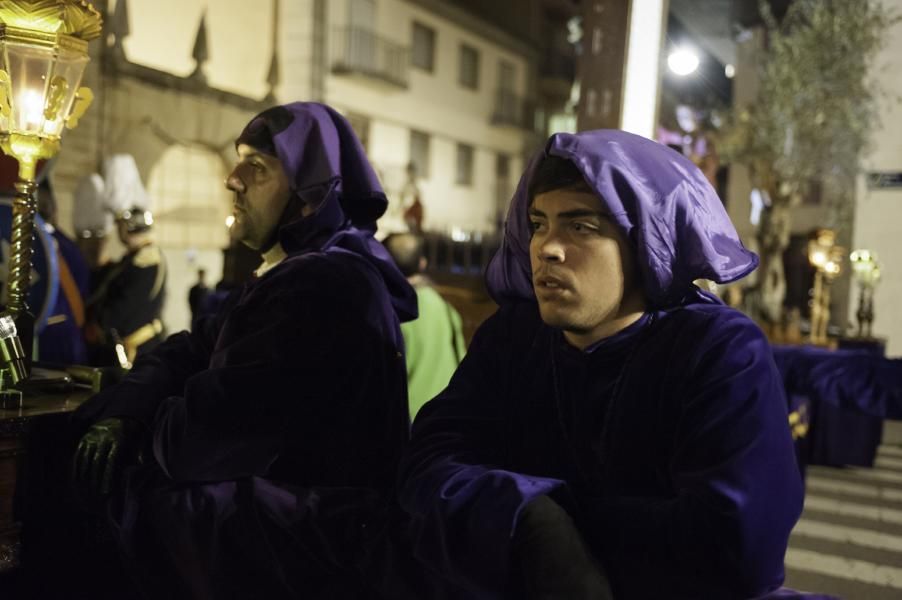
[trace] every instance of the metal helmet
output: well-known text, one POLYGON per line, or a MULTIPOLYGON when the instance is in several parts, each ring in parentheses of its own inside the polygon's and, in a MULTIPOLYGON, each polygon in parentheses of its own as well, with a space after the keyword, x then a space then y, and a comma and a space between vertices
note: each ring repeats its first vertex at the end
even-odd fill
POLYGON ((116 221, 120 223, 124 223, 127 233, 138 233, 146 231, 152 227, 154 220, 151 212, 140 207, 135 206, 116 213, 116 221))

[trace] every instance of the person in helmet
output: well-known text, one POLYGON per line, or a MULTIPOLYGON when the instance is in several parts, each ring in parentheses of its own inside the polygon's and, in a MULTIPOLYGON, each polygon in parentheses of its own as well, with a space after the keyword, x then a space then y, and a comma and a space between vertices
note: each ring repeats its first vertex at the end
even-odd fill
POLYGON ((165 337, 161 315, 165 301, 166 267, 163 255, 152 236, 153 215, 136 205, 115 214, 116 231, 126 251, 120 260, 107 268, 89 302, 88 309, 90 317, 86 334, 93 348, 92 361, 97 364, 114 364, 129 365, 140 355, 156 347, 165 337))

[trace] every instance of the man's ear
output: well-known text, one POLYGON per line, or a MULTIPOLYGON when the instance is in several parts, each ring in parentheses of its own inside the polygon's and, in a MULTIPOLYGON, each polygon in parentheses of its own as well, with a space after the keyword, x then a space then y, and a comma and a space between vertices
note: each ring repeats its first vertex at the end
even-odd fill
POLYGON ((426 269, 428 265, 428 259, 425 257, 420 257, 419 261, 418 262, 418 272, 424 272, 426 269))

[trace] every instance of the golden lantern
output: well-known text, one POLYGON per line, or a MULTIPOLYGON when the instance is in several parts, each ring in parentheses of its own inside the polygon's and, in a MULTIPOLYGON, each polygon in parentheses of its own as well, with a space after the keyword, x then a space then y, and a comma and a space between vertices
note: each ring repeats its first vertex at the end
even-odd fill
POLYGON ((855 278, 859 284, 859 301, 856 316, 858 323, 858 338, 872 338, 872 332, 871 328, 874 318, 874 289, 879 282, 881 277, 880 265, 875 253, 866 249, 857 249, 850 254, 850 260, 855 278))
POLYGON ((57 154, 63 129, 75 127, 93 99, 92 91, 80 85, 88 60, 88 41, 101 35, 102 18, 96 9, 84 0, 0 0, 0 148, 19 162, 19 180, 14 201, 8 285, 8 304, 0 319, 0 356, 6 376, 13 384, 28 375, 26 364, 30 358, 16 335, 16 331, 27 340, 26 348, 30 348, 35 319, 29 314, 26 300, 30 279, 36 191, 35 173, 37 162, 57 154))

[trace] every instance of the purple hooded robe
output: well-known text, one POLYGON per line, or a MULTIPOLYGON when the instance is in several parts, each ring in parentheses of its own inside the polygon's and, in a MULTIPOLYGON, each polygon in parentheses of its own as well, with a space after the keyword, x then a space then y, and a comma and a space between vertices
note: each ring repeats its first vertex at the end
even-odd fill
POLYGON ((791 529, 801 513, 803 490, 788 426, 786 400, 767 340, 750 320, 692 285, 697 277, 728 283, 754 270, 758 258, 743 247, 715 192, 692 162, 662 145, 617 130, 554 135, 529 166, 512 201, 502 246, 487 269, 487 286, 501 307, 477 332, 465 358, 446 390, 425 406, 417 417, 402 469, 401 503, 413 520, 417 557, 479 598, 515 597, 510 545, 522 508, 542 493, 550 496, 568 511, 606 571, 617 599, 797 597, 789 590, 778 590, 784 578, 783 559, 791 529), (634 247, 649 308, 641 320, 583 352, 567 344, 561 331, 542 323, 533 292, 529 257, 528 184, 540 160, 548 154, 572 160, 634 247))
MULTIPOLYGON (((311 103, 297 103, 266 110, 250 122, 237 142, 253 142, 280 159, 297 198, 319 206, 314 214, 301 218, 286 213, 277 237, 289 257, 233 294, 218 316, 200 322, 193 332, 176 333, 151 354, 140 359, 122 382, 97 394, 76 415, 85 424, 109 417, 128 417, 144 424, 153 442, 143 464, 126 472, 124 487, 109 504, 115 532, 130 572, 149 598, 381 598, 387 564, 404 572, 387 541, 397 464, 409 432, 405 368, 399 322, 416 317, 416 295, 372 233, 387 201, 361 146, 345 119, 328 107, 311 103)), ((399 587, 387 597, 420 597, 399 587)))

